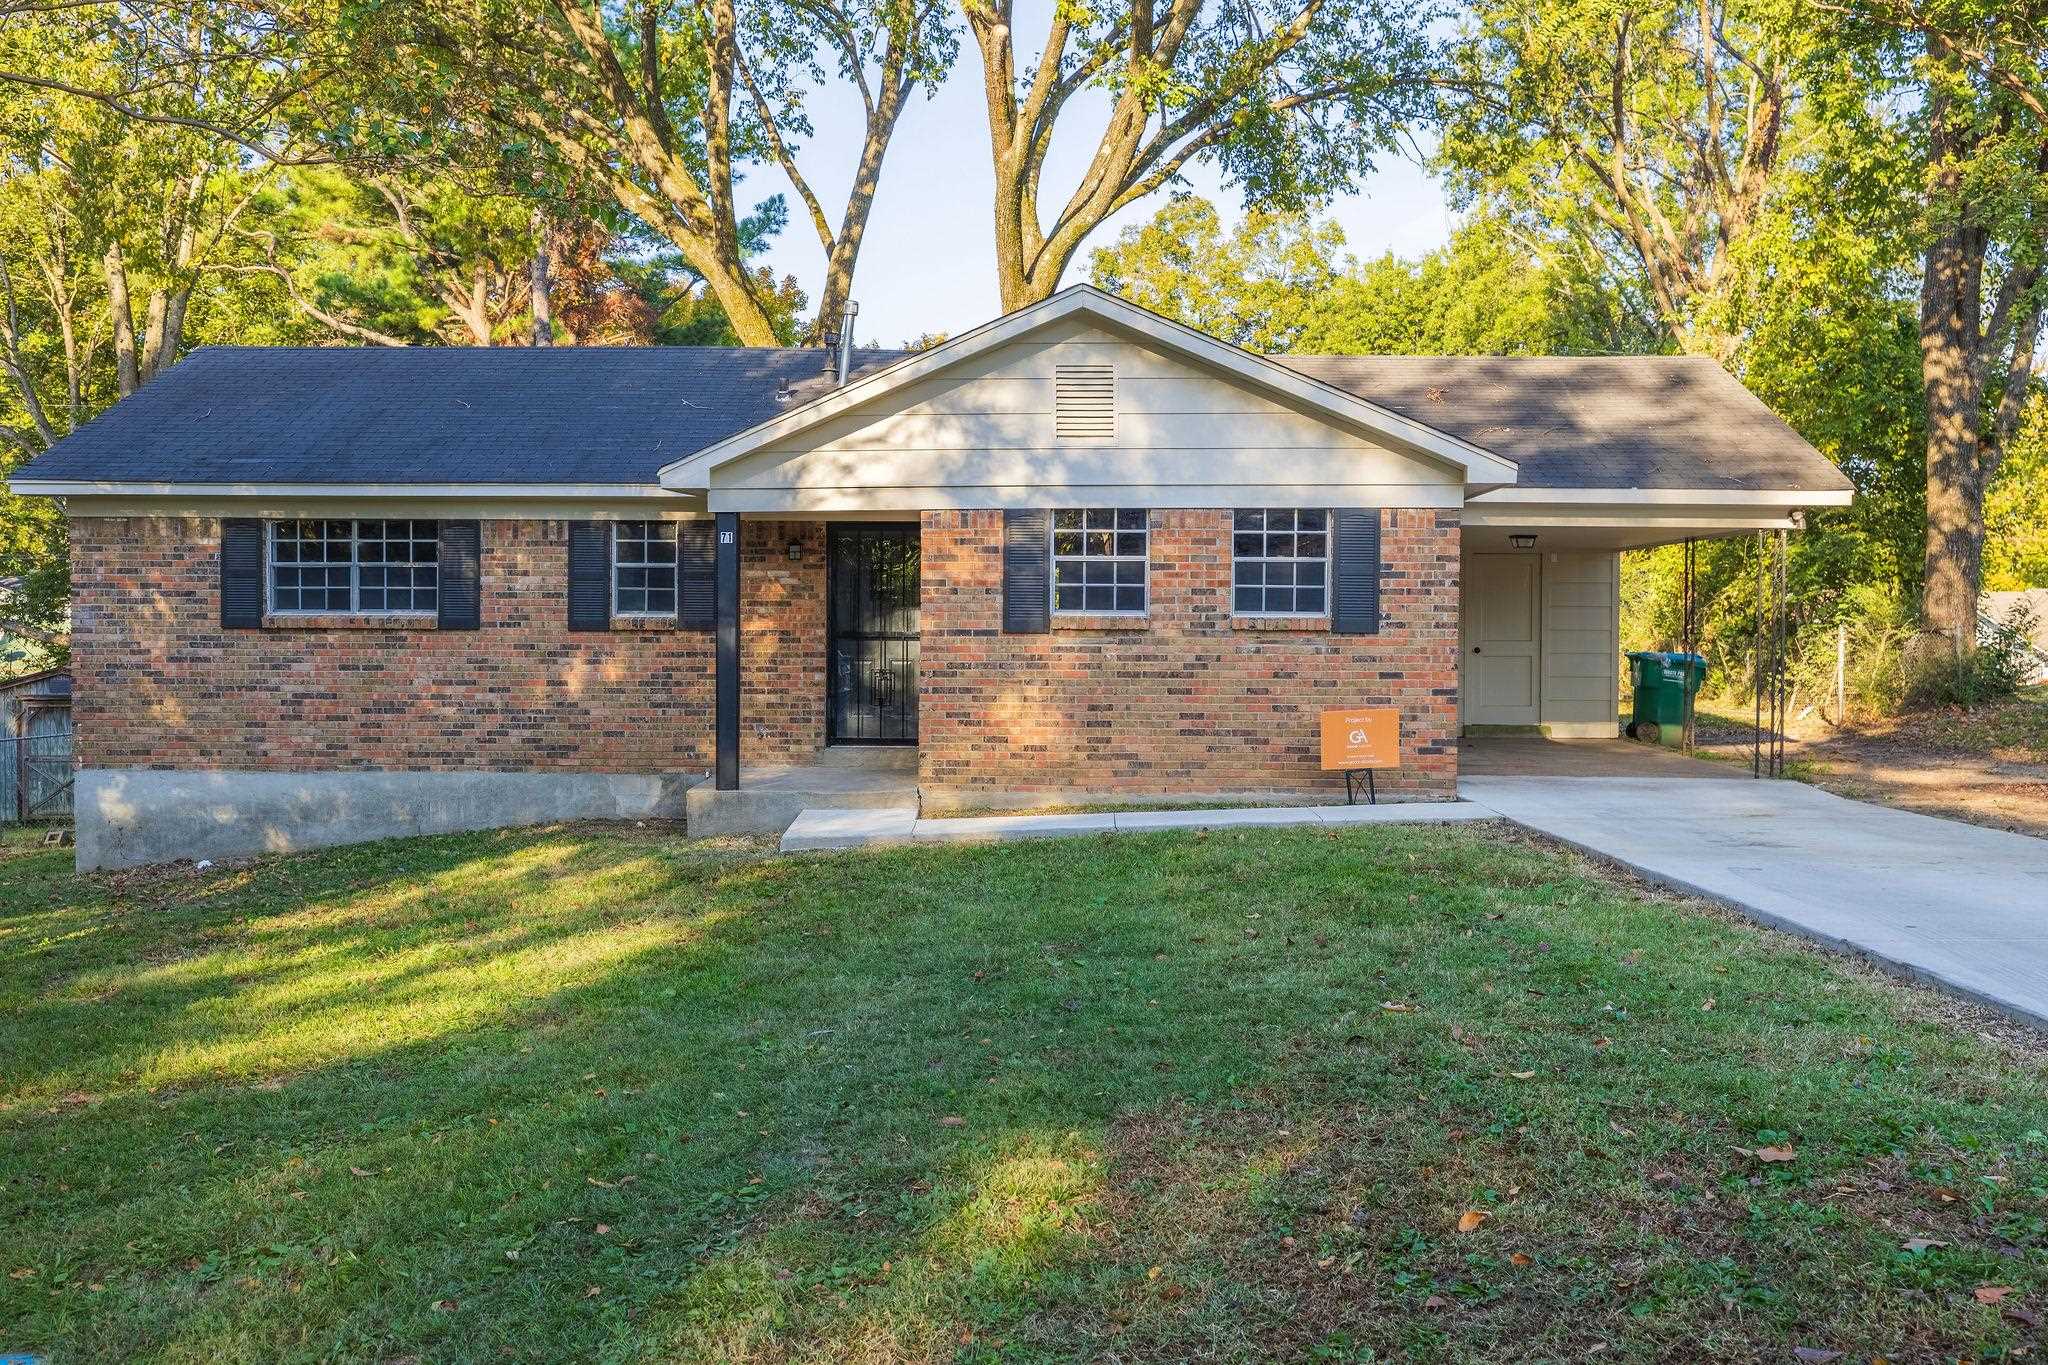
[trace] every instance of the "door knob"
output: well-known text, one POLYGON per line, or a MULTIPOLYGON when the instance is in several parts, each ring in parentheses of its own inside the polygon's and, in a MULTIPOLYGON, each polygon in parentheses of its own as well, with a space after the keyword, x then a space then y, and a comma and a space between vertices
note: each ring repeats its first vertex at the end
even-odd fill
POLYGON ((1481 648, 1482 647, 1474 646, 1472 650, 1473 654, 1479 654, 1483 652, 1481 648))

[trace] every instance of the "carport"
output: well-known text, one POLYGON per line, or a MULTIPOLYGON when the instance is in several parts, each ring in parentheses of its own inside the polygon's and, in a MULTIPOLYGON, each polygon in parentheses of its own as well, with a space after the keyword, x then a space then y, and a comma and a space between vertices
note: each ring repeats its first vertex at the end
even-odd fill
POLYGON ((1590 739, 1560 739, 1538 734, 1468 734, 1459 740, 1459 772, 1462 786, 1468 778, 1590 778, 1751 779, 1749 767, 1692 757, 1663 745, 1616 738, 1590 739))
MULTIPOLYGON (((1611 740, 1626 699, 1621 686, 1620 553, 1682 543, 1688 547, 1688 592, 1692 546, 1702 541, 1740 536, 1759 538, 1760 559, 1775 572, 1786 534, 1803 526, 1805 506, 1831 498, 1846 504, 1848 493, 1704 490, 1635 490, 1637 501, 1587 505, 1565 501, 1552 490, 1507 487, 1480 495, 1468 502, 1463 528, 1461 564, 1460 673, 1461 730, 1466 735, 1535 730, 1553 739, 1611 740)), ((1775 621, 1781 613, 1779 585, 1768 575, 1757 584, 1763 619, 1775 621)))

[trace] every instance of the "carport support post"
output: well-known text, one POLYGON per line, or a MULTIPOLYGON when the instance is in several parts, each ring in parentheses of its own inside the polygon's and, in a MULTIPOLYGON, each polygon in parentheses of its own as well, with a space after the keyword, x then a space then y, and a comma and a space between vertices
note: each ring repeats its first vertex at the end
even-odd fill
POLYGON ((739 514, 721 511, 715 517, 715 787, 719 790, 739 789, 740 683, 739 588, 740 571, 739 514))

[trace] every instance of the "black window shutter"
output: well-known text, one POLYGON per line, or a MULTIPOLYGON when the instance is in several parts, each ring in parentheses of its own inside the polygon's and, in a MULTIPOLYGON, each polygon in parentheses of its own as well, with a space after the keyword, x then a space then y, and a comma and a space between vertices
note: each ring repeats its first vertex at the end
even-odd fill
POLYGON ((569 523, 568 628, 573 631, 605 631, 610 625, 612 523, 608 522, 576 521, 569 523))
POLYGON ((264 590, 263 524, 253 517, 223 519, 220 558, 220 598, 221 626, 225 629, 259 629, 263 626, 264 590))
POLYGON ((1331 628, 1334 633, 1378 634, 1381 621, 1380 594, 1381 559, 1380 538, 1380 512, 1376 509, 1346 509, 1334 513, 1334 581, 1331 628))
POLYGON ((439 525, 438 627, 447 630, 477 630, 480 624, 480 522, 475 520, 443 521, 439 525))
POLYGON ((712 629, 715 623, 715 542, 714 523, 707 519, 687 521, 680 524, 678 553, 678 626, 688 629, 712 629))
POLYGON ((1003 630, 1007 633, 1042 633, 1050 630, 1049 533, 1049 512, 1044 509, 1011 509, 1004 512, 1004 581, 1003 630))

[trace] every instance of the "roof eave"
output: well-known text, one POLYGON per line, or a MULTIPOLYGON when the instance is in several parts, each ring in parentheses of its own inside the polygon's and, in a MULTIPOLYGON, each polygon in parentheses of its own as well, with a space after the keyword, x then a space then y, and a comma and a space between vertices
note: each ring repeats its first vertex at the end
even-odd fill
POLYGON ((21 496, 235 497, 362 498, 464 498, 506 500, 556 500, 640 498, 673 500, 690 492, 647 483, 358 483, 137 481, 17 478, 9 479, 9 490, 21 496))

